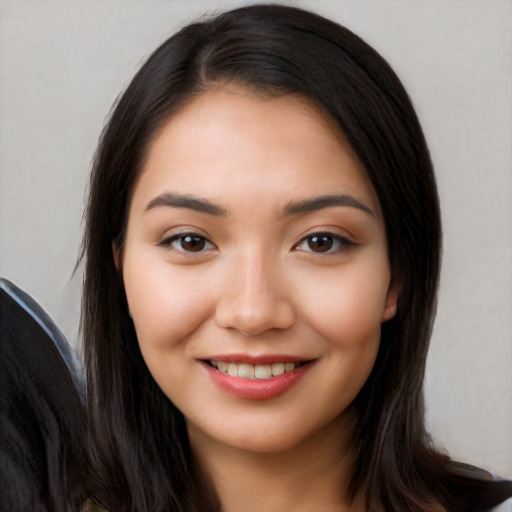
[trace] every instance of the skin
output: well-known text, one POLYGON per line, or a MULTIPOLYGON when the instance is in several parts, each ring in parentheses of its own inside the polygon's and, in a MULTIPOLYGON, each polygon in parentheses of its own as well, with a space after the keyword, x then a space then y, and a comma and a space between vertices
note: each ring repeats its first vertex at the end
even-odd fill
POLYGON ((226 510, 348 510, 343 482, 347 480, 350 466, 350 430, 355 414, 349 407, 371 372, 379 346, 381 324, 395 315, 397 293, 391 282, 384 227, 375 194, 358 159, 327 117, 303 98, 290 95, 271 99, 233 85, 210 89, 193 100, 163 126, 154 140, 132 198, 123 254, 114 249, 116 262, 123 275, 130 312, 145 362, 159 386, 184 414, 187 422, 192 450, 201 468, 211 480, 226 510), (286 392, 264 401, 241 398, 223 390, 213 382, 203 362, 219 354, 244 356, 287 355, 310 361, 309 370, 286 392), (290 205, 334 194, 351 198, 348 204, 293 209, 290 205), (215 205, 216 211, 197 211, 198 205, 183 201, 181 196, 192 197, 215 205), (328 232, 321 248, 310 235, 328 232), (196 244, 189 244, 179 234, 194 233, 196 244))

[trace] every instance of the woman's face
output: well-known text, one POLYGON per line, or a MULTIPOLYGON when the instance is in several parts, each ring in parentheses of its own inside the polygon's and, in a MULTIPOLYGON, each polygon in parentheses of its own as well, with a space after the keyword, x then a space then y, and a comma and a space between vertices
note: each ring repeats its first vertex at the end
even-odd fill
POLYGON ((214 443, 263 452, 282 451, 305 442, 321 431, 337 429, 337 422, 363 386, 373 366, 379 346, 381 323, 395 315, 396 293, 391 288, 384 227, 376 197, 356 156, 324 116, 297 95, 266 99, 239 87, 228 86, 203 92, 165 125, 153 142, 131 202, 124 253, 115 257, 123 275, 129 308, 145 362, 158 385, 184 414, 190 430, 214 443))

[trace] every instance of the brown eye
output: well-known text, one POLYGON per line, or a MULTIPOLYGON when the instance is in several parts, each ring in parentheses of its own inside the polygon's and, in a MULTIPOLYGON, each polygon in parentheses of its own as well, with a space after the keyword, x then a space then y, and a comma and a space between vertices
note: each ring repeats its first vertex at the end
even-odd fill
POLYGON ((333 237, 328 235, 313 235, 307 238, 307 244, 309 249, 314 252, 326 252, 332 249, 334 242, 333 237))
POLYGON ((183 253, 202 253, 213 249, 216 247, 213 243, 203 236, 195 233, 179 233, 162 241, 159 245, 164 248, 168 248, 183 253))
POLYGON ((205 247, 206 243, 205 238, 200 236, 187 234, 189 235, 184 235, 179 238, 182 251, 191 252, 198 252, 202 251, 205 247))
POLYGON ((295 247, 296 250, 307 252, 314 254, 333 254, 345 251, 357 244, 346 238, 335 233, 327 232, 319 232, 317 233, 313 233, 303 238, 295 247))

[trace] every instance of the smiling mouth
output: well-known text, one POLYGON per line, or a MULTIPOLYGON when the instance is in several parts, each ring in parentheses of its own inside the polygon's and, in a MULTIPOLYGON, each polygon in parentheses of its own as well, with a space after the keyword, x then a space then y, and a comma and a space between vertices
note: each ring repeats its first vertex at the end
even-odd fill
POLYGON ((206 362, 222 373, 234 377, 238 377, 251 380, 251 379, 266 380, 280 376, 312 361, 294 362, 280 362, 268 364, 262 364, 238 363, 230 361, 211 360, 206 362))

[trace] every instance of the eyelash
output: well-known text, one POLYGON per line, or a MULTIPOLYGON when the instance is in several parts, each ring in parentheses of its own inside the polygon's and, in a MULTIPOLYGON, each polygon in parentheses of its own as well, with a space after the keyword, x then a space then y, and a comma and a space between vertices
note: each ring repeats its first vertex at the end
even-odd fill
MULTIPOLYGON (((331 232, 318 232, 307 235, 295 245, 294 249, 315 254, 331 254, 343 251, 356 244, 345 237, 339 235, 331 232), (319 249, 324 243, 328 246, 323 250, 314 251, 310 244, 319 242, 319 249), (302 244, 307 244, 307 248, 302 248, 302 244)), ((159 245, 163 247, 176 249, 179 252, 187 255, 200 254, 206 251, 215 248, 215 244, 203 236, 193 232, 183 232, 174 235, 162 241, 159 245), (190 243, 199 244, 199 250, 187 250, 182 245, 188 237, 190 243), (180 242, 180 247, 173 245, 177 242, 180 242)))
POLYGON ((318 232, 316 233, 312 233, 303 238, 295 247, 295 249, 314 254, 329 254, 338 253, 348 249, 348 248, 357 245, 345 237, 339 235, 331 232, 318 232), (315 243, 314 239, 324 239, 318 241, 321 243, 325 243, 327 238, 333 244, 324 250, 315 251, 311 249, 310 242, 315 243), (301 244, 307 244, 309 248, 305 249, 301 248, 301 244))
POLYGON ((199 254, 205 252, 204 246, 208 246, 208 249, 212 249, 216 247, 212 242, 205 237, 196 233, 192 232, 182 232, 174 235, 162 241, 159 245, 166 248, 172 248, 181 253, 188 255, 199 254), (182 244, 180 248, 173 245, 177 242, 183 243, 187 238, 194 239, 200 243, 205 244, 197 251, 192 251, 184 249, 182 244))

